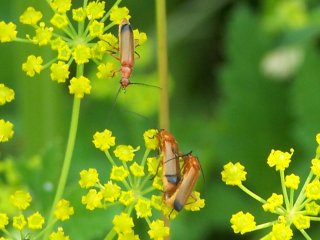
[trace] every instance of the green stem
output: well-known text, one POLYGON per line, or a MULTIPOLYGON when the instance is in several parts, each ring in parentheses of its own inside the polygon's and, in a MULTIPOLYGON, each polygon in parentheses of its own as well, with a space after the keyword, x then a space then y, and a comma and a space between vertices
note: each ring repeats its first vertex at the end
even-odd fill
MULTIPOLYGON (((50 224, 53 220, 53 215, 55 207, 58 202, 61 198, 63 194, 65 188, 68 175, 72 157, 74 148, 77 130, 79 116, 81 100, 79 98, 75 97, 74 98, 71 121, 69 133, 68 141, 62 168, 58 185, 54 200, 51 209, 49 217, 48 224, 50 224)), ((49 227, 46 233, 47 235, 50 229, 49 227)))
POLYGON ((237 186, 247 194, 256 200, 264 204, 265 202, 266 204, 266 200, 262 198, 256 194, 251 191, 243 185, 241 184, 237 186))
MULTIPOLYGON (((148 156, 151 150, 150 149, 146 149, 146 150, 144 154, 141 162, 141 166, 144 168, 145 168, 145 164, 148 156)), ((139 178, 137 184, 137 186, 139 186, 141 182, 141 179, 143 178, 139 178)))
MULTIPOLYGON (((71 163, 76 137, 79 117, 80 109, 81 98, 74 97, 72 112, 71 120, 68 139, 66 150, 64 158, 61 172, 58 185, 52 206, 51 207, 50 213, 48 219, 48 225, 50 226, 54 219, 53 218, 54 211, 55 207, 58 202, 62 197, 65 188, 68 175, 71 163)), ((77 76, 81 76, 83 73, 83 65, 77 65, 77 76)), ((45 234, 44 239, 48 239, 48 235, 52 227, 52 226, 47 229, 45 234)))
MULTIPOLYGON (((168 77, 167 42, 167 37, 166 14, 166 0, 156 0, 156 13, 157 35, 157 40, 158 44, 157 48, 158 66, 158 71, 160 84, 159 85, 162 90, 160 94, 159 109, 159 127, 165 129, 169 129, 169 105, 168 82, 168 77)), ((170 222, 168 218, 163 215, 162 218, 166 227, 170 228, 170 222)), ((167 237, 165 237, 165 240, 170 240, 170 235, 167 237)))
POLYGON ((301 230, 299 230, 305 238, 305 239, 309 240, 313 240, 312 239, 302 228, 301 230))
POLYGON ((108 233, 104 239, 105 240, 110 240, 114 239, 114 238, 116 235, 116 233, 114 229, 112 228, 109 233, 108 233))
POLYGON ((313 176, 313 174, 311 170, 300 192, 294 205, 294 207, 296 206, 300 206, 301 202, 303 202, 306 196, 305 195, 305 190, 307 186, 311 180, 313 176))
POLYGON ((291 205, 290 205, 287 191, 285 185, 285 181, 284 172, 282 169, 280 172, 281 184, 283 195, 287 211, 288 210, 289 210, 291 205))
POLYGON ((166 0, 156 0, 156 11, 157 33, 157 37, 158 45, 157 49, 158 63, 158 71, 160 84, 160 88, 162 89, 160 96, 160 105, 159 122, 160 128, 169 129, 169 105, 168 82, 168 73, 167 50, 167 40, 166 17, 166 0))

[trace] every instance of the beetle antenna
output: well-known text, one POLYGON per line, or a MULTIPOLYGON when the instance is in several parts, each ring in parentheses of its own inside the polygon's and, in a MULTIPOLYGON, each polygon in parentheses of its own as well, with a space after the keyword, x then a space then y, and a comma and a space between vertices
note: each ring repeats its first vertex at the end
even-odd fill
POLYGON ((107 118, 107 122, 109 122, 111 118, 113 112, 116 105, 117 100, 122 89, 122 87, 121 85, 117 91, 115 98, 112 104, 111 109, 107 118))
POLYGON ((130 82, 130 84, 140 85, 145 86, 156 88, 162 90, 162 88, 158 86, 144 83, 136 82, 130 82))

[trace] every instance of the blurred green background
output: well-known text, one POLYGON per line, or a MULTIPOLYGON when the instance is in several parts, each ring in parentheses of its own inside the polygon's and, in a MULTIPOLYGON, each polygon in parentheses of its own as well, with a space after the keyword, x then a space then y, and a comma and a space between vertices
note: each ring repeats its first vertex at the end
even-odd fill
MULTIPOLYGON (((177 219, 172 222, 171 239, 257 239, 267 233, 260 231, 243 236, 232 233, 229 220, 232 214, 241 210, 254 213, 257 224, 272 220, 276 217, 263 211, 261 206, 238 189, 222 184, 220 173, 225 163, 240 161, 248 172, 246 186, 264 198, 268 198, 272 192, 281 193, 278 174, 267 166, 266 160, 272 148, 287 151, 293 146, 295 151, 289 174, 293 172, 300 175, 302 181, 307 176, 316 147, 315 136, 320 130, 320 112, 317 106, 320 102, 320 54, 319 47, 320 25, 320 1, 285 0, 237 1, 225 0, 171 0, 167 2, 168 24, 168 42, 170 85, 170 130, 175 136, 183 153, 193 151, 200 159, 204 173, 205 182, 200 176, 197 187, 206 201, 206 208, 196 213, 182 211, 177 219)), ((65 85, 59 85, 50 81, 48 69, 38 77, 30 79, 21 71, 21 65, 29 54, 39 54, 50 59, 52 53, 45 48, 40 50, 34 46, 12 43, 0 45, 0 81, 16 90, 16 100, 0 108, 1 117, 15 123, 15 136, 10 142, 0 145, 0 209, 9 209, 6 199, 13 189, 24 185, 30 188, 37 208, 46 209, 51 203, 53 195, 51 190, 59 175, 59 168, 65 148, 72 101, 65 85)), ((72 239, 101 239, 108 231, 114 211, 95 210, 95 217, 80 204, 81 194, 78 187, 79 171, 94 166, 106 180, 109 169, 102 154, 95 149, 91 141, 94 132, 108 127, 117 136, 117 143, 143 145, 142 133, 147 129, 158 127, 159 89, 130 85, 126 92, 120 94, 116 105, 110 114, 119 80, 115 77, 108 82, 95 79, 95 65, 85 70, 92 79, 93 93, 82 102, 78 135, 66 195, 76 207, 76 215, 64 226, 72 239)), ((131 24, 148 35, 148 42, 137 50, 141 57, 137 60, 132 78, 132 82, 142 82, 157 85, 155 19, 155 1, 122 1, 121 6, 128 6, 132 17, 131 24)), ((1 20, 18 22, 19 15, 31 4, 51 16, 46 1, 0 0, 1 20)), ((320 234, 320 227, 312 223, 312 230, 307 231, 315 240, 320 234)), ((137 226, 146 231, 143 221, 137 226)), ((303 239, 297 232, 294 239, 303 239)), ((108 0, 107 8, 112 5, 108 0)), ((117 27, 112 30, 117 34, 117 27)))

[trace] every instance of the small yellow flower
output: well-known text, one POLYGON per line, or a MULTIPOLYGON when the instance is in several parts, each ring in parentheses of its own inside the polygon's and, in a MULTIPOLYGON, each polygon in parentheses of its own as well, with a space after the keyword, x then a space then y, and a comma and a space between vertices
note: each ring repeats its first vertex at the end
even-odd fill
POLYGON ((76 63, 79 64, 83 64, 89 62, 89 60, 91 56, 90 48, 87 46, 83 44, 78 44, 75 48, 72 54, 73 58, 74 58, 76 63))
POLYGON ((149 226, 150 228, 150 230, 148 232, 150 239, 163 239, 168 236, 169 236, 169 231, 170 233, 169 227, 167 227, 165 226, 163 221, 161 220, 155 220, 157 221, 152 221, 149 226))
POLYGON ((146 131, 145 131, 143 135, 143 136, 145 143, 146 148, 149 149, 153 150, 157 149, 159 144, 158 139, 156 136, 158 132, 158 130, 154 129, 150 129, 146 131))
POLYGON ((121 23, 123 19, 126 19, 128 20, 132 17, 129 15, 129 11, 128 8, 124 7, 120 8, 117 6, 116 6, 111 9, 110 17, 110 21, 116 24, 120 24, 121 23))
POLYGON ((85 10, 81 7, 80 8, 74 9, 72 11, 72 16, 73 20, 78 21, 76 22, 81 22, 85 20, 86 16, 86 14, 85 10))
POLYGON ((0 142, 6 142, 11 138, 12 138, 14 133, 13 129, 13 125, 12 123, 8 121, 4 121, 3 119, 0 119, 0 142))
POLYGON ((123 166, 117 167, 118 166, 113 166, 111 171, 110 178, 110 179, 118 181, 123 181, 129 174, 129 173, 123 166))
POLYGON ((193 193, 192 191, 192 196, 190 196, 188 200, 186 205, 184 207, 185 210, 194 211, 200 211, 201 208, 204 208, 205 204, 205 200, 200 198, 200 192, 194 191, 193 193))
POLYGON ((300 181, 300 177, 294 174, 290 174, 292 175, 287 175, 285 178, 285 186, 288 188, 290 188, 294 190, 298 189, 298 188, 300 181))
POLYGON ((42 13, 40 11, 36 11, 33 7, 28 7, 23 13, 20 17, 19 19, 21 23, 29 25, 36 25, 42 18, 42 13))
POLYGON ((65 44, 59 47, 58 48, 58 58, 59 60, 68 61, 70 59, 72 51, 71 53, 71 50, 67 44, 65 44))
POLYGON ((146 33, 142 32, 138 32, 140 31, 137 29, 135 29, 134 31, 133 29, 134 39, 136 43, 136 45, 142 46, 140 45, 142 45, 147 41, 147 37, 146 33))
POLYGON ((104 51, 108 51, 113 50, 118 48, 118 38, 116 37, 111 33, 107 33, 101 36, 100 37, 101 40, 103 40, 103 41, 99 41, 98 43, 103 44, 104 50, 104 51))
POLYGON ((130 166, 130 170, 134 176, 139 177, 141 177, 145 175, 143 166, 140 165, 135 162, 130 166))
POLYGON ((103 63, 99 65, 97 69, 98 69, 98 70, 97 74, 96 74, 99 79, 104 79, 109 78, 113 76, 115 72, 115 67, 114 63, 110 62, 108 62, 105 64, 103 63))
POLYGON ((90 189, 86 196, 82 196, 82 204, 86 205, 86 209, 93 210, 96 208, 101 206, 101 201, 103 197, 101 192, 98 192, 94 189, 90 189))
POLYGON ((12 204, 16 207, 21 210, 24 210, 29 207, 32 200, 32 199, 31 195, 27 192, 20 190, 18 191, 17 191, 12 195, 10 196, 10 200, 12 204))
POLYGON ((13 227, 21 231, 25 226, 27 223, 25 219, 24 215, 21 214, 21 215, 13 217, 13 227))
POLYGON ((283 198, 282 194, 277 194, 273 193, 271 197, 268 198, 266 203, 262 206, 264 210, 264 211, 268 211, 272 212, 275 211, 276 208, 281 206, 283 203, 283 198))
POLYGON ((271 235, 271 239, 274 240, 288 240, 292 239, 293 233, 289 226, 288 226, 284 223, 277 223, 273 225, 271 235))
POLYGON ((47 27, 46 28, 45 23, 41 22, 40 25, 40 27, 36 29, 36 34, 33 38, 33 41, 34 43, 40 45, 38 46, 43 46, 49 44, 51 39, 52 35, 53 28, 51 27, 47 27))
POLYGON ((58 230, 56 232, 52 232, 49 237, 49 240, 68 240, 70 239, 69 236, 66 236, 62 227, 58 227, 58 230))
POLYGON ((61 14, 57 13, 51 18, 50 22, 52 25, 60 29, 63 28, 68 25, 68 19, 66 15, 67 14, 61 14))
POLYGON ((58 37, 50 41, 52 51, 53 50, 58 50, 58 49, 63 47, 66 46, 67 43, 60 38, 62 37, 58 37))
POLYGON ((140 147, 138 147, 135 149, 130 145, 118 145, 114 151, 115 156, 119 158, 121 160, 126 162, 128 161, 132 161, 135 155, 134 152, 139 150, 140 147))
POLYGON ((126 206, 130 205, 134 200, 134 194, 132 190, 128 190, 130 191, 122 191, 119 199, 119 202, 126 206))
POLYGON ((161 209, 163 202, 163 196, 156 195, 152 195, 151 198, 151 203, 152 207, 158 210, 162 210, 161 209))
POLYGON ((54 212, 55 217, 59 220, 64 221, 70 218, 70 216, 74 214, 74 210, 72 206, 70 206, 70 202, 64 199, 63 199, 58 202, 54 212))
POLYGON ((133 225, 134 227, 133 219, 126 213, 122 213, 119 215, 117 215, 114 217, 112 222, 114 226, 114 230, 119 234, 120 233, 130 233, 132 230, 133 225))
POLYGON ((130 231, 132 232, 128 232, 124 234, 119 234, 118 236, 118 240, 140 240, 139 236, 138 235, 134 235, 134 231, 130 231))
POLYGON ((147 217, 152 216, 151 208, 151 204, 150 200, 140 199, 139 199, 135 205, 136 215, 137 213, 137 218, 143 218, 147 217))
POLYGON ((170 217, 171 220, 176 218, 178 214, 178 212, 173 209, 172 208, 162 201, 161 207, 161 211, 164 216, 166 216, 170 217))
POLYGON ((5 103, 10 102, 14 99, 15 94, 13 90, 7 87, 3 84, 0 84, 0 105, 4 105, 5 103))
POLYGON ((9 42, 15 39, 17 34, 16 27, 16 25, 11 22, 7 23, 6 23, 3 21, 1 21, 0 24, 0 42, 9 42))
POLYGON ((87 78, 83 76, 81 76, 77 78, 75 77, 73 77, 70 82, 69 89, 70 94, 75 94, 75 97, 79 98, 83 98, 84 96, 84 94, 90 94, 91 90, 90 80, 87 78))
POLYGON ((104 31, 104 24, 103 22, 99 22, 95 20, 94 21, 90 23, 89 28, 89 33, 91 37, 98 37, 102 35, 103 35, 104 31))
POLYGON ((286 152, 283 152, 279 150, 272 150, 268 158, 267 162, 270 167, 274 167, 275 166, 277 171, 282 170, 282 171, 289 166, 289 165, 291 161, 291 157, 294 151, 293 149, 290 149, 290 153, 286 152))
POLYGON ((305 216, 301 214, 298 214, 294 216, 293 223, 297 229, 301 230, 302 229, 306 229, 310 228, 310 218, 309 216, 305 216))
POLYGON ((319 205, 314 201, 310 201, 312 202, 307 203, 305 207, 306 211, 307 214, 310 215, 314 215, 314 216, 318 215, 318 214, 320 211, 320 205, 319 205))
POLYGON ((38 229, 42 229, 42 227, 45 221, 43 216, 37 211, 37 212, 33 214, 27 218, 28 223, 28 227, 31 229, 35 229, 34 230, 38 229))
POLYGON ((5 226, 8 225, 9 221, 7 214, 3 213, 0 213, 0 230, 5 229, 5 226))
POLYGON ((53 10, 57 11, 59 13, 66 13, 69 9, 70 11, 71 5, 71 0, 52 0, 51 2, 51 6, 53 10))
POLYGON ((115 145, 115 137, 113 136, 111 131, 107 129, 106 129, 102 132, 96 132, 93 137, 93 142, 96 148, 100 149, 101 151, 105 151, 109 149, 110 147, 115 145))
POLYGON ((306 197, 312 200, 319 200, 320 198, 320 184, 319 180, 315 180, 310 183, 309 182, 306 188, 306 197))
POLYGON ((311 170, 313 174, 319 177, 320 177, 320 160, 315 158, 313 160, 312 158, 311 164, 312 162, 311 170))
POLYGON ((163 186, 163 182, 162 177, 156 176, 155 176, 152 183, 152 186, 156 189, 160 191, 163 191, 164 190, 163 186))
POLYGON ((320 146, 320 134, 319 132, 316 136, 316 141, 320 146))
POLYGON ((235 233, 240 233, 243 235, 244 233, 253 231, 256 227, 256 223, 254 219, 254 216, 248 212, 246 213, 244 213, 241 211, 237 213, 232 215, 230 222, 232 224, 232 228, 235 233))
POLYGON ((80 173, 80 178, 79 183, 82 189, 83 188, 89 188, 95 186, 95 184, 99 182, 98 174, 97 170, 93 168, 89 168, 88 170, 82 170, 80 173))
POLYGON ((121 188, 116 184, 111 181, 109 181, 105 184, 104 185, 103 198, 105 201, 112 202, 116 201, 119 197, 121 192, 121 188))
MULTIPOLYGON (((104 56, 106 52, 105 49, 104 44, 101 44, 101 41, 98 41, 97 43, 93 45, 90 49, 91 58, 94 60, 98 60, 102 61, 104 56)), ((104 64, 101 64, 98 66, 102 65, 104 64)), ((97 75, 98 77, 98 74, 97 75)))
POLYGON ((50 76, 53 81, 57 81, 59 83, 64 83, 69 76, 69 67, 66 63, 62 61, 58 61, 57 63, 53 63, 50 68, 51 72, 50 76))
POLYGON ((150 175, 154 175, 161 171, 162 168, 159 162, 159 161, 160 160, 155 157, 148 157, 147 160, 148 171, 150 175))
POLYGON ((240 185, 242 181, 245 181, 246 179, 246 172, 244 166, 242 166, 238 161, 235 165, 231 162, 230 162, 224 166, 224 170, 221 173, 222 177, 222 181, 223 181, 228 185, 240 185))
POLYGON ((39 74, 43 68, 41 64, 43 63, 43 60, 41 56, 35 57, 37 56, 32 55, 28 56, 28 57, 26 62, 22 64, 22 70, 26 72, 28 76, 32 77, 37 73, 39 74))
POLYGON ((105 3, 104 1, 100 2, 98 1, 94 1, 96 2, 91 2, 87 5, 85 9, 87 17, 90 20, 98 19, 102 18, 105 12, 104 7, 105 9, 105 3))

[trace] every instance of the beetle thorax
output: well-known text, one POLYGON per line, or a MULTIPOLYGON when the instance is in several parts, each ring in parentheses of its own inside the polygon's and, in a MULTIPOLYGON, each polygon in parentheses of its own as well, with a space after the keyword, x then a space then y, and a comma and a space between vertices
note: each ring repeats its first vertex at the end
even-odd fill
POLYGON ((125 78, 129 79, 131 75, 132 71, 132 68, 131 68, 127 66, 122 66, 121 69, 121 73, 123 78, 125 78))

